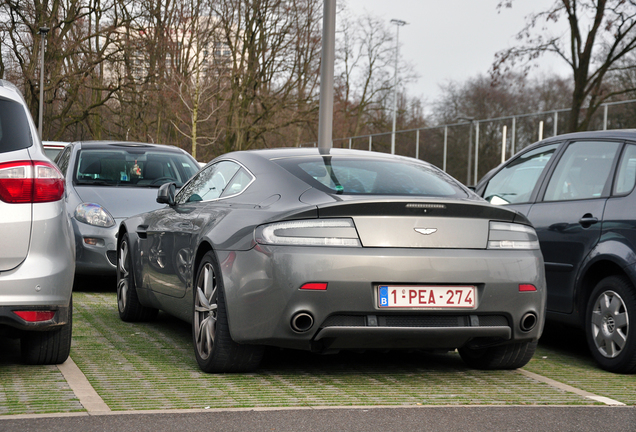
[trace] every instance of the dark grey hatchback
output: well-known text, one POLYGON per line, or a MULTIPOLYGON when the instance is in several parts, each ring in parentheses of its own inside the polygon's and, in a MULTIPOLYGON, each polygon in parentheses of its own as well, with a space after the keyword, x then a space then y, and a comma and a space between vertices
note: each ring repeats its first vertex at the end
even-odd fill
POLYGON ((533 224, 537 232, 545 262, 548 296, 548 319, 584 327, 588 344, 593 356, 602 368, 613 372, 636 373, 636 239, 636 129, 576 133, 558 136, 535 143, 486 175, 476 186, 476 192, 494 204, 503 204, 526 215, 533 224))

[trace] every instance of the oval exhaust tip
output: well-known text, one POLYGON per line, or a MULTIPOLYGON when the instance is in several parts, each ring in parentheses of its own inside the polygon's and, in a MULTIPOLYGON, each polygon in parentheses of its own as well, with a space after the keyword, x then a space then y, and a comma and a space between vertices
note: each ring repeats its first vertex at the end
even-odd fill
POLYGON ((294 331, 299 332, 305 332, 311 329, 313 325, 314 321, 312 315, 306 312, 300 312, 295 314, 292 318, 291 323, 291 327, 294 331))
POLYGON ((527 312, 529 313, 524 314, 522 318, 521 317, 520 326, 521 330, 526 331, 531 331, 536 325, 538 320, 536 314, 532 312, 527 312))

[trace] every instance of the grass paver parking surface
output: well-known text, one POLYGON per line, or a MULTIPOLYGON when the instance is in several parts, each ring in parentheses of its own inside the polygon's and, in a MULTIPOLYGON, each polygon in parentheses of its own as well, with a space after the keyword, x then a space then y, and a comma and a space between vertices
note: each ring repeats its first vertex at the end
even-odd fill
MULTIPOLYGON (((115 294, 111 292, 75 292, 74 297, 74 330, 71 357, 107 405, 114 411, 162 409, 272 407, 394 405, 591 405, 599 402, 548 385, 514 371, 480 371, 467 368, 456 353, 438 354, 407 353, 345 352, 335 355, 318 355, 300 351, 269 349, 258 372, 249 374, 205 374, 200 371, 194 358, 190 325, 162 313, 151 323, 124 323, 118 317, 115 294)), ((597 367, 587 352, 580 332, 562 333, 549 329, 540 344, 536 355, 524 369, 583 390, 631 405, 636 405, 636 375, 618 375, 605 372, 597 367)), ((19 360, 19 342, 3 339, 2 344, 8 347, 0 356, 0 415, 85 411, 56 366, 23 366, 19 360)))
POLYGON ((325 406, 346 405, 385 405, 524 404, 595 404, 591 400, 559 390, 521 375, 514 371, 479 371, 466 368, 457 354, 426 355, 419 353, 343 353, 336 355, 318 355, 304 352, 270 349, 258 371, 251 374, 207 374, 200 372, 194 358, 189 325, 163 314, 154 322, 133 324, 120 321, 117 313, 115 293, 77 293, 75 299, 76 321, 72 357, 111 410, 197 408, 325 406))
POLYGON ((636 405, 636 375, 626 375, 610 373, 599 368, 589 353, 584 336, 582 331, 556 327, 558 328, 547 328, 536 353, 532 360, 523 368, 529 371, 595 394, 613 399, 629 405, 636 405))
POLYGON ((85 411, 84 409, 57 367, 58 366, 27 366, 20 364, 20 346, 18 340, 2 339, 0 341, 4 354, 0 359, 0 415, 85 411))

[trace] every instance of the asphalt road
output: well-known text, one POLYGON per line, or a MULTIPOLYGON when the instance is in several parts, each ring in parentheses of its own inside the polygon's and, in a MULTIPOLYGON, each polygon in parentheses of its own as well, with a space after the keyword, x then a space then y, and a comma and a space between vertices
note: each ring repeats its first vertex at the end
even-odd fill
POLYGON ((131 414, 13 419, 0 419, 0 431, 17 431, 78 432, 101 431, 105 432, 131 430, 138 432, 215 430, 220 431, 363 431, 367 432, 404 431, 533 431, 636 431, 636 408, 632 407, 439 407, 383 408, 311 409, 253 410, 173 413, 131 414))

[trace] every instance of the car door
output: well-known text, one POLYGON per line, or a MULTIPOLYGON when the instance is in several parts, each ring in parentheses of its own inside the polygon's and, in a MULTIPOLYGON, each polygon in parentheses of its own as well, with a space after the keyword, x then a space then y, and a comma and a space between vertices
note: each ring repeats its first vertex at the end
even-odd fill
POLYGON ((143 262, 143 277, 144 283, 150 285, 151 289, 158 293, 180 298, 185 295, 188 278, 191 270, 189 266, 193 246, 191 241, 198 225, 196 219, 200 209, 199 203, 194 203, 171 207, 168 207, 149 213, 146 219, 147 225, 141 228, 146 230, 146 239, 142 241, 141 247, 145 258, 143 262))
POLYGON ((611 174, 615 166, 621 143, 614 141, 575 141, 569 143, 549 175, 549 179, 542 187, 537 200, 527 215, 537 231, 545 263, 548 292, 547 310, 556 312, 571 313, 573 309, 573 298, 575 279, 584 259, 599 240, 604 211, 611 187, 611 174))
POLYGON ((150 285, 153 291, 174 297, 184 297, 188 283, 192 281, 192 257, 202 225, 209 222, 215 211, 210 205, 221 197, 228 187, 232 187, 231 180, 240 168, 238 164, 228 161, 222 161, 208 166, 195 175, 179 192, 176 196, 174 205, 152 212, 147 216, 146 237, 143 248, 144 253, 147 258, 143 263, 144 281, 150 285))

